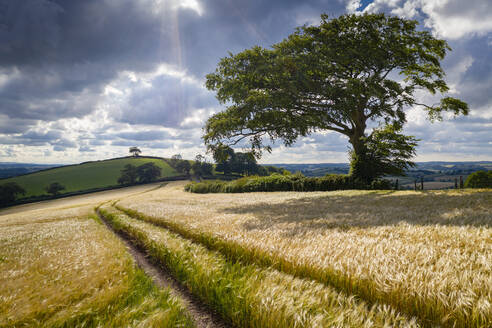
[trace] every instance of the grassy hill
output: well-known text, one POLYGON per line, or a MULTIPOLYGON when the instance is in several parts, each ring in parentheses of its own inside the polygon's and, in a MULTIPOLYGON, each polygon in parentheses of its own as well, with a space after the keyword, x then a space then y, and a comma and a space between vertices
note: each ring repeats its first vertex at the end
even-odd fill
POLYGON ((153 157, 128 157, 126 158, 121 158, 90 162, 74 165, 65 166, 36 172, 20 176, 0 180, 0 184, 11 182, 16 182, 26 190, 25 197, 36 196, 46 194, 45 187, 54 182, 58 182, 67 188, 62 193, 114 186, 118 184, 116 180, 120 177, 120 172, 126 164, 130 164, 138 166, 151 161, 161 168, 161 177, 169 177, 179 175, 167 162, 162 159, 153 157))

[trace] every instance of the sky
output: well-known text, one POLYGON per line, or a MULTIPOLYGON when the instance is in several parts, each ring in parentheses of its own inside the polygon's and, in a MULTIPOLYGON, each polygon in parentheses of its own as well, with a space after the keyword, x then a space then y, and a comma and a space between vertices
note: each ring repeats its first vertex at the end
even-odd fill
MULTIPOLYGON (((75 163, 128 155, 129 146, 138 146, 144 155, 169 157, 178 153, 189 160, 206 150, 201 138, 207 118, 225 108, 204 85, 205 75, 214 71, 220 59, 256 45, 269 47, 293 33, 297 26, 319 24, 321 12, 336 17, 345 13, 380 12, 416 20, 436 37, 448 40, 452 50, 442 63, 451 95, 468 102, 471 113, 465 117, 448 117, 442 122, 430 123, 421 108, 407 108, 408 120, 404 132, 420 139, 415 161, 463 161, 492 160, 492 1, 486 0, 268 0, 33 0, 0 0, 0 162, 53 163, 75 163)), ((279 142, 274 145, 272 153, 264 155, 259 163, 305 163, 348 162, 348 143, 345 137, 334 132, 321 132, 298 140, 292 147, 286 148, 279 142)), ((435 99, 420 93, 419 102, 432 103, 435 99)))

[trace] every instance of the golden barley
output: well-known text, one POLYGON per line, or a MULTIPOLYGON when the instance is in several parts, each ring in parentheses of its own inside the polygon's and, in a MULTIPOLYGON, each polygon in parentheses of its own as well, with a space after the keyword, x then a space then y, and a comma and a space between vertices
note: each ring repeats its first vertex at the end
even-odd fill
POLYGON ((41 327, 82 326, 86 327, 121 326, 143 326, 162 325, 172 327, 176 324, 191 327, 191 322, 175 299, 170 297, 167 292, 159 291, 141 271, 136 269, 132 259, 121 242, 100 223, 88 217, 92 212, 92 207, 83 202, 80 207, 73 203, 68 208, 66 203, 55 202, 58 206, 44 204, 33 210, 16 210, 7 215, 0 216, 0 327, 37 326, 41 327))
POLYGON ((492 190, 441 191, 415 192, 410 191, 392 192, 361 191, 321 192, 305 193, 295 192, 232 194, 192 194, 184 192, 182 183, 174 183, 162 189, 122 200, 119 204, 161 221, 175 224, 195 234, 204 234, 239 246, 253 253, 266 254, 292 272, 322 280, 329 273, 334 275, 327 281, 346 291, 353 287, 355 292, 373 301, 379 299, 408 313, 420 315, 423 320, 446 325, 487 327, 492 323, 492 190), (340 281, 334 281, 334 276, 341 276, 340 281))
POLYGON ((154 225, 130 218, 108 207, 103 207, 102 212, 112 223, 117 228, 125 231, 142 246, 148 250, 150 255, 164 263, 174 275, 205 301, 213 306, 236 326, 245 327, 419 327, 415 321, 399 314, 393 308, 377 305, 371 308, 364 303, 315 281, 297 278, 273 269, 263 269, 255 265, 240 264, 227 261, 222 254, 208 250, 204 246, 178 236, 154 225))

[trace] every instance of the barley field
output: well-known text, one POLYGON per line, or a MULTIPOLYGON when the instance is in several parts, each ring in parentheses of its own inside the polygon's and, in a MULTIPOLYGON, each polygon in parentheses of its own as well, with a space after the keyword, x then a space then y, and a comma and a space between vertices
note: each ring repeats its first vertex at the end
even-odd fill
POLYGON ((183 191, 183 183, 172 183, 165 187, 142 195, 123 199, 117 204, 130 215, 167 228, 236 259, 265 266, 272 266, 282 272, 321 282, 349 295, 353 294, 370 304, 385 304, 409 316, 416 316, 423 326, 441 325, 447 327, 492 327, 492 190, 434 191, 419 192, 407 191, 390 192, 374 191, 250 193, 246 194, 191 194, 183 191))
POLYGON ((136 267, 134 259, 119 238, 111 230, 122 232, 152 260, 162 266, 199 301, 232 327, 492 327, 492 190, 400 191, 285 192, 234 194, 194 194, 183 191, 185 181, 128 188, 14 207, 0 211, 0 327, 194 327, 195 322, 179 298, 168 289, 156 287, 148 275, 136 267), (96 214, 95 207, 111 227, 104 226, 96 214))
POLYGON ((369 306, 363 302, 315 281, 296 278, 288 274, 269 268, 262 268, 253 264, 247 265, 227 260, 221 253, 212 251, 203 246, 157 226, 131 218, 111 207, 104 207, 100 210, 116 229, 124 231, 142 247, 147 249, 150 256, 158 260, 170 270, 176 278, 184 284, 206 303, 211 306, 235 327, 276 327, 280 328, 295 327, 419 327, 414 318, 408 318, 389 307, 379 304, 369 306))
MULTIPOLYGON (((144 273, 136 267, 132 258, 124 246, 94 215, 92 203, 87 204, 87 198, 80 197, 76 200, 61 200, 23 207, 19 210, 9 209, 8 214, 0 215, 0 327, 122 327, 126 326, 139 327, 192 327, 193 324, 178 301, 165 290, 158 290, 144 273)), ((102 193, 92 199, 98 201, 113 197, 116 193, 102 193)))

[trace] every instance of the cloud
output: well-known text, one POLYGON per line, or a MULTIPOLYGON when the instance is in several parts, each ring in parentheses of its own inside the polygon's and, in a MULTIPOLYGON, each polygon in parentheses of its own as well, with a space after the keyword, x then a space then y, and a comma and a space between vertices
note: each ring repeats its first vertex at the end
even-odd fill
POLYGON ((148 124, 169 127, 187 126, 192 117, 196 116, 197 112, 216 107, 218 103, 213 94, 203 87, 203 81, 198 80, 182 71, 177 71, 165 65, 160 65, 152 72, 141 73, 135 72, 125 72, 106 86, 106 96, 110 105, 110 113, 116 121, 134 124, 148 124))
POLYGON ((128 140, 143 141, 150 141, 161 140, 165 138, 169 138, 170 136, 169 134, 164 131, 156 130, 152 131, 151 129, 151 131, 147 131, 127 132, 123 132, 115 134, 117 137, 128 140))
MULTIPOLYGON (((146 154, 167 155, 182 153, 191 157, 204 150, 201 127, 211 114, 224 108, 204 86, 205 75, 214 71, 219 59, 255 45, 268 47, 289 35, 301 24, 318 24, 320 14, 324 12, 335 17, 349 10, 383 11, 404 17, 417 19, 437 36, 449 39, 453 50, 443 63, 454 94, 471 104, 473 124, 463 119, 440 124, 438 134, 416 110, 413 114, 416 120, 408 125, 408 130, 417 133, 425 140, 420 151, 424 154, 432 154, 438 145, 450 150, 452 140, 457 145, 462 145, 454 134, 468 134, 474 128, 484 141, 470 135, 470 153, 491 153, 485 130, 492 115, 492 101, 488 95, 492 87, 492 64, 491 39, 492 5, 489 1, 471 0, 467 2, 452 0, 376 0, 371 4, 366 0, 305 0, 240 1, 222 0, 28 0, 20 1, 0 0, 0 159, 47 162, 72 162, 126 155, 128 146, 144 147, 146 154)), ((298 141, 293 148, 287 149, 277 143, 273 154, 265 156, 265 161, 347 161, 347 140, 342 136, 330 133, 313 135, 298 141)))
MULTIPOLYGON (((430 28, 437 36, 448 39, 458 39, 465 36, 474 35, 482 36, 492 31, 492 2, 480 0, 470 0, 466 1, 456 0, 375 0, 364 9, 365 12, 386 12, 406 18, 423 18, 426 27, 430 28)), ((352 11, 357 10, 352 1, 347 8, 352 11)))

